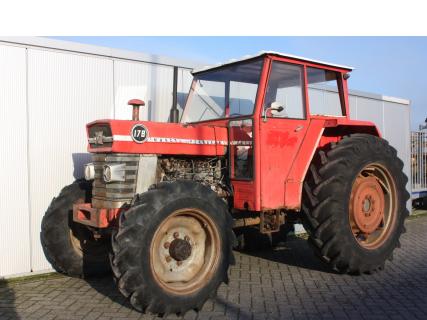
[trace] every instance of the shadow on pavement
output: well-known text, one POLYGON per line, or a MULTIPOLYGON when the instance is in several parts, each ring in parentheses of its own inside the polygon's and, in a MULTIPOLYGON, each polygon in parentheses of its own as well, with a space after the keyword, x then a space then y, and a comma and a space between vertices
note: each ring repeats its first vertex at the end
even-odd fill
POLYGON ((95 290, 106 297, 108 297, 112 301, 121 305, 129 309, 135 310, 134 309, 129 302, 127 298, 122 295, 118 289, 112 275, 110 275, 100 278, 89 278, 84 280, 95 290))
POLYGON ((256 253, 256 256, 261 258, 280 263, 301 268, 333 274, 337 274, 339 273, 331 269, 331 267, 315 255, 307 240, 299 238, 291 238, 286 243, 271 249, 256 253))
POLYGON ((0 279, 0 319, 20 319, 16 312, 15 305, 15 294, 13 289, 9 287, 9 286, 6 280, 0 279))
MULTIPOLYGON (((288 236, 284 242, 280 242, 279 244, 272 247, 265 241, 257 237, 256 241, 259 246, 251 246, 256 248, 255 250, 241 250, 241 253, 275 262, 282 263, 288 265, 311 270, 334 274, 339 274, 331 269, 329 265, 328 265, 315 255, 307 240, 296 236, 288 236)), ((251 248, 250 244, 249 249, 251 248)))

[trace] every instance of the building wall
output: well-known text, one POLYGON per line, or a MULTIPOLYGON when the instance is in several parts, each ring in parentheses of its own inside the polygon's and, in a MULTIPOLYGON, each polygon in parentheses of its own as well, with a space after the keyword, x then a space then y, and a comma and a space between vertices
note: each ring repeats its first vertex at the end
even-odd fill
MULTIPOLYGON (((108 118, 131 119, 131 108, 126 102, 132 98, 140 98, 147 103, 141 110, 140 116, 142 120, 167 121, 172 103, 173 66, 129 59, 55 49, 29 45, 0 42, 0 129, 3 150, 1 157, 0 177, 3 182, 0 192, 0 267, 0 277, 46 270, 51 268, 44 255, 40 242, 40 227, 42 218, 53 198, 58 195, 61 189, 83 175, 83 165, 91 160, 86 150, 87 141, 85 127, 87 123, 97 119, 108 118)), ((178 91, 182 101, 188 91, 191 80, 190 69, 186 66, 178 71, 178 91)))
MULTIPOLYGON (((85 123, 103 118, 131 119, 131 108, 126 102, 132 98, 141 98, 147 103, 141 110, 141 120, 167 121, 172 103, 173 65, 179 66, 178 81, 178 103, 182 107, 192 79, 190 72, 191 63, 177 61, 173 59, 104 48, 30 38, 23 41, 11 41, 0 38, 0 130, 2 141, 0 176, 2 183, 0 197, 0 277, 46 270, 51 268, 44 256, 40 243, 40 228, 41 220, 53 197, 57 196, 62 188, 82 176, 83 164, 91 161, 86 149, 85 123)), ((409 108, 405 103, 388 101, 383 97, 353 92, 350 101, 352 118, 374 121, 388 140, 398 149, 399 155, 405 162, 405 172, 409 175, 409 108)))
POLYGON ((0 45, 0 86, 1 90, 0 97, 0 132, 2 151, 0 155, 0 181, 2 181, 0 195, 0 276, 16 273, 29 272, 31 267, 30 256, 30 223, 28 193, 29 189, 28 180, 28 154, 27 149, 28 145, 26 83, 26 54, 25 49, 0 45))

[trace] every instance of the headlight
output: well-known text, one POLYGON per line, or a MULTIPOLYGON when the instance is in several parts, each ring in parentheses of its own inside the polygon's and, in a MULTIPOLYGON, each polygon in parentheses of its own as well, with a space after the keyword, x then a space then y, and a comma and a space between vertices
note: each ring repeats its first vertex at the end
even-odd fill
POLYGON ((103 177, 105 182, 125 181, 125 171, 126 165, 124 164, 111 164, 109 165, 104 165, 103 170, 103 177))
POLYGON ((95 168, 93 163, 89 163, 84 165, 84 173, 85 179, 89 181, 94 179, 95 177, 95 168))

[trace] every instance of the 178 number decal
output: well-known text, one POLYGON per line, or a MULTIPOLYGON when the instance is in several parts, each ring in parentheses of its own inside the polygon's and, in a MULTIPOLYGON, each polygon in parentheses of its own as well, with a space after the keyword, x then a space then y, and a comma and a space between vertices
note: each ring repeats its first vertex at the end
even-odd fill
POLYGON ((147 128, 144 125, 138 124, 134 126, 133 127, 131 131, 131 136, 134 141, 138 143, 142 143, 146 141, 148 137, 148 132, 147 128))

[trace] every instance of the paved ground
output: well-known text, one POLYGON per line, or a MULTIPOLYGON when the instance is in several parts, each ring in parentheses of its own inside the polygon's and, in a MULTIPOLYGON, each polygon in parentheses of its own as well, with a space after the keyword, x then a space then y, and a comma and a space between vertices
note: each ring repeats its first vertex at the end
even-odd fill
MULTIPOLYGON (((341 275, 332 273, 314 257, 304 239, 295 239, 289 242, 286 248, 274 251, 262 252, 252 255, 236 253, 237 263, 231 270, 230 285, 221 287, 217 298, 207 303, 198 315, 193 312, 187 313, 184 319, 355 319, 427 319, 427 216, 407 221, 408 232, 402 237, 402 248, 396 252, 394 261, 387 263, 385 271, 374 275, 354 276, 341 275)), ((88 281, 55 275, 45 279, 27 280, 22 282, 0 283, 0 319, 153 319, 153 316, 142 315, 133 310, 116 290, 112 278, 107 278, 88 281)))

